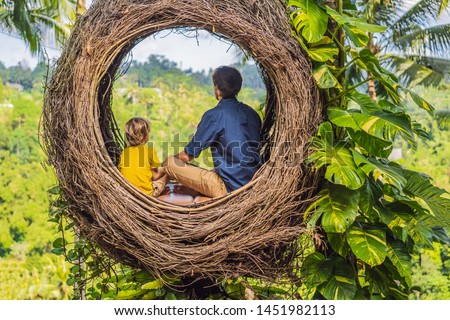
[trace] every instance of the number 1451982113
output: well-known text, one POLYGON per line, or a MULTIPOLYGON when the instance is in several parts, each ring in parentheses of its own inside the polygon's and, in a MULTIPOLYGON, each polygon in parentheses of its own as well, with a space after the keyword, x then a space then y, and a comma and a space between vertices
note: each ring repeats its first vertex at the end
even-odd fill
POLYGON ((328 315, 332 316, 335 315, 335 305, 319 305, 297 304, 292 304, 290 305, 286 304, 280 305, 274 304, 269 305, 265 306, 257 305, 257 315, 270 315, 274 316, 279 315, 293 316, 291 315, 306 316, 323 316, 328 315))

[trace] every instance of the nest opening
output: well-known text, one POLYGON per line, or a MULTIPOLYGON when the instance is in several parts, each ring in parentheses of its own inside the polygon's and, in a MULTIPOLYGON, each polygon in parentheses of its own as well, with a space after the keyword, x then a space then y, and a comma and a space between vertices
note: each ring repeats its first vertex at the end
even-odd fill
MULTIPOLYGON (((230 41, 226 36, 215 33, 208 30, 197 28, 187 28, 179 27, 170 29, 160 30, 144 36, 141 36, 131 41, 124 51, 120 53, 120 57, 114 59, 107 72, 101 82, 98 95, 100 110, 104 110, 104 115, 99 118, 103 138, 106 143, 106 148, 113 163, 117 165, 121 151, 126 147, 126 141, 123 139, 124 135, 118 126, 113 113, 113 108, 112 89, 115 81, 126 74, 132 62, 132 57, 131 53, 134 48, 145 39, 152 37, 156 38, 157 35, 167 31, 165 37, 169 36, 173 33, 180 34, 188 38, 196 38, 198 45, 198 31, 205 31, 211 36, 232 46, 236 46, 244 54, 247 59, 253 57, 237 44, 230 41), (191 33, 195 33, 194 37, 191 33)), ((261 154, 263 164, 270 159, 270 133, 275 117, 275 95, 273 83, 265 69, 255 60, 259 75, 265 86, 265 103, 261 106, 264 111, 263 116, 263 124, 261 128, 262 143, 261 154)), ((213 203, 221 198, 209 198, 194 190, 185 186, 171 182, 158 198, 164 201, 176 205, 193 207, 213 203)), ((247 188, 246 184, 239 192, 247 188)), ((244 77, 244 84, 246 80, 244 77)))
POLYGON ((70 211, 83 235, 97 244, 119 261, 146 269, 156 275, 167 274, 178 276, 219 277, 253 276, 272 279, 289 273, 299 251, 295 248, 299 235, 306 231, 304 224, 304 211, 313 196, 318 182, 317 177, 303 162, 309 154, 308 143, 322 119, 322 111, 310 64, 291 34, 283 1, 263 0, 188 0, 97 0, 75 25, 68 43, 56 64, 51 79, 47 85, 42 122, 42 141, 50 162, 54 167, 70 211), (137 42, 161 30, 180 27, 197 28, 226 37, 254 58, 261 68, 267 91, 265 118, 263 128, 265 136, 263 154, 266 160, 251 182, 241 189, 212 202, 188 207, 177 206, 145 195, 129 185, 117 169, 115 161, 120 153, 122 139, 112 114, 111 105, 112 84, 124 57, 137 42))

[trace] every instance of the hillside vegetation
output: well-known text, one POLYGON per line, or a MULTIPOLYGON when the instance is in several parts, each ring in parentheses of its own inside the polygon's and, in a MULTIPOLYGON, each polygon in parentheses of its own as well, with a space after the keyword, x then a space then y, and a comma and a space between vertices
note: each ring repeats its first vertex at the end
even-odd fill
MULTIPOLYGON (((0 62, 0 282, 0 299, 64 299, 70 297, 72 290, 66 283, 70 267, 62 257, 51 253, 55 246, 54 242, 58 237, 52 223, 46 222, 49 218, 49 201, 46 191, 57 183, 53 173, 45 164, 46 160, 38 141, 38 128, 42 107, 43 84, 46 68, 41 64, 32 70, 22 65, 7 68, 0 62)), ((195 129, 203 113, 217 103, 214 97, 209 73, 180 70, 175 63, 161 56, 150 56, 145 63, 132 63, 128 68, 128 72, 115 82, 113 109, 120 129, 132 116, 142 116, 150 119, 152 126, 150 139, 154 144, 161 159, 183 147, 195 129)), ((415 118, 427 127, 433 138, 428 144, 420 143, 416 153, 407 144, 397 146, 402 149, 403 157, 400 161, 404 166, 430 174, 438 186, 450 190, 450 136, 448 123, 441 118, 432 119, 424 112, 414 113, 415 118)), ((422 290, 410 298, 450 299, 449 280, 450 257, 448 247, 440 245, 433 250, 424 250, 416 256, 413 280, 422 290)), ((243 74, 245 86, 238 98, 259 111, 266 92, 253 64, 237 65, 243 74)), ((418 92, 443 114, 449 111, 450 98, 449 87, 442 84, 439 88, 417 88, 418 92)), ((201 166, 213 166, 207 156, 199 160, 201 166)))

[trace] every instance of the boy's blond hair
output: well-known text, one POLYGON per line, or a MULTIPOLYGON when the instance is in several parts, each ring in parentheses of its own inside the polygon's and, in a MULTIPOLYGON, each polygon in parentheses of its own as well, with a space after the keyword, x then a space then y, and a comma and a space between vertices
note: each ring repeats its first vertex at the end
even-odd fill
POLYGON ((150 126, 150 122, 146 119, 139 117, 134 117, 127 122, 125 126, 125 130, 126 136, 128 141, 131 146, 136 146, 145 144, 149 138, 150 126))

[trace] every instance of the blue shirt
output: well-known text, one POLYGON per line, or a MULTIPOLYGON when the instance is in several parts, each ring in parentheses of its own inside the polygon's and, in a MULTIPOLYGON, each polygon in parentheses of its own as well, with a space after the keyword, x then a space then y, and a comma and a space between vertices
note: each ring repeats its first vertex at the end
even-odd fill
POLYGON ((197 158, 204 149, 210 147, 212 153, 215 171, 220 175, 226 186, 228 192, 238 189, 249 182, 261 164, 260 152, 261 146, 260 132, 261 128, 261 119, 255 110, 248 106, 240 102, 235 98, 222 99, 217 106, 207 111, 203 116, 197 128, 197 130, 192 140, 184 149, 188 155, 197 158))

